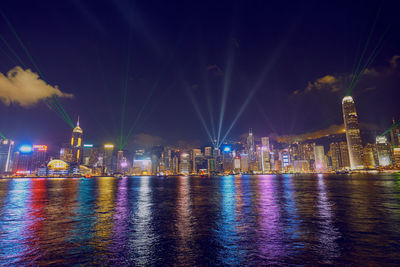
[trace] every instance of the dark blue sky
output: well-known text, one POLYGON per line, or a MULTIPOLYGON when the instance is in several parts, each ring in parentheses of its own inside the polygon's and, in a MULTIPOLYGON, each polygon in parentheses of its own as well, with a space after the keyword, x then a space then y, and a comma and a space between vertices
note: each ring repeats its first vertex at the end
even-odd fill
MULTIPOLYGON (((9 19, 50 85, 57 85, 62 92, 75 95, 73 99, 61 98, 61 102, 73 120, 80 115, 86 141, 100 142, 117 140, 120 135, 121 97, 127 80, 126 109, 126 130, 138 118, 132 136, 142 133, 163 138, 167 143, 175 143, 181 140, 197 140, 204 144, 208 139, 191 100, 190 95, 196 100, 211 132, 210 118, 208 114, 207 95, 208 90, 216 129, 218 125, 224 80, 230 82, 221 134, 224 134, 250 93, 254 94, 227 138, 234 138, 252 127, 257 135, 278 134, 297 134, 342 123, 341 103, 355 60, 360 57, 369 33, 376 22, 366 54, 368 57, 383 35, 383 47, 353 92, 361 121, 384 128, 390 125, 391 118, 400 116, 398 105, 399 71, 396 55, 400 55, 398 4, 394 1, 278 1, 156 1, 11 1, 1 4, 0 9, 9 19), (335 82, 321 86, 316 80, 328 75, 335 77, 335 82)), ((71 128, 42 102, 27 109, 16 104, 6 105, 0 101, 0 131, 9 138, 59 145, 69 137, 71 128)), ((0 33, 32 71, 37 72, 4 20, 0 18, 0 33)), ((0 70, 4 75, 15 66, 16 59, 1 41, 0 70)))

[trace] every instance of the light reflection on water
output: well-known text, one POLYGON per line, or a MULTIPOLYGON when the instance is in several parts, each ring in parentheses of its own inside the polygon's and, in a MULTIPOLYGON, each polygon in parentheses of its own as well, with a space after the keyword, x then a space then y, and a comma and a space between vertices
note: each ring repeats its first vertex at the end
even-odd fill
POLYGON ((147 177, 79 179, 0 179, 0 265, 86 264, 141 265, 194 265, 339 264, 397 264, 400 260, 400 179, 395 175, 362 175, 342 176, 312 175, 308 176, 292 175, 266 175, 262 176, 229 176, 216 178, 175 177, 167 178, 147 177))

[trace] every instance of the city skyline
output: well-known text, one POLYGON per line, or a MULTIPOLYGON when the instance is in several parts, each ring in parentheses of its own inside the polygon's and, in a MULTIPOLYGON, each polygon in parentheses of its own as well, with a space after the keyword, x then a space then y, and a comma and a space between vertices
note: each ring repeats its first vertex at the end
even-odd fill
POLYGON ((229 4, 222 2, 215 3, 208 18, 203 17, 207 3, 193 6, 181 3, 174 10, 166 4, 135 3, 126 1, 111 4, 105 1, 99 1, 95 4, 71 2, 61 2, 62 9, 49 2, 40 7, 26 2, 22 9, 11 3, 1 8, 0 43, 2 61, 0 67, 1 83, 7 89, 0 91, 0 111, 3 115, 0 121, 0 132, 7 137, 39 143, 54 139, 53 146, 64 141, 63 133, 69 129, 79 115, 87 130, 86 138, 92 143, 108 142, 133 144, 135 139, 162 139, 166 144, 182 141, 205 143, 212 136, 239 136, 252 127, 255 132, 273 136, 292 135, 329 128, 342 123, 338 105, 348 89, 359 104, 358 111, 361 123, 382 129, 390 127, 392 117, 399 118, 400 114, 392 100, 396 97, 400 77, 399 70, 400 41, 395 29, 399 26, 392 3, 376 1, 361 6, 346 3, 348 10, 344 11, 338 5, 318 4, 312 1, 288 10, 284 4, 246 4, 240 1, 229 4), (22 97, 30 93, 25 87, 17 86, 17 81, 24 78, 28 81, 42 81, 53 87, 48 91, 56 95, 57 100, 32 97, 20 98, 8 92, 22 90, 22 97), (359 78, 354 80, 357 63, 363 71, 359 78), (322 28, 323 34, 318 43, 311 41, 322 28), (52 43, 40 41, 48 36, 54 36, 52 43), (72 23, 66 18, 72 14, 76 17, 72 23), (59 18, 50 24, 52 13, 59 18), (155 17, 148 15, 149 8, 153 9, 155 17), (332 26, 331 17, 340 18, 332 26), (318 25, 310 23, 314 20, 319 21, 318 25))
POLYGON ((215 140, 200 146, 193 144, 189 147, 154 144, 150 147, 139 146, 132 152, 117 144, 107 143, 101 145, 84 142, 84 132, 80 125, 79 117, 72 132, 70 140, 61 147, 59 155, 49 151, 47 145, 32 145, 25 143, 19 144, 12 140, 2 139, 0 145, 0 172, 9 175, 34 175, 38 176, 71 175, 112 175, 117 174, 142 175, 200 175, 287 173, 325 173, 334 171, 381 170, 391 170, 396 171, 400 166, 400 123, 393 120, 393 125, 381 134, 374 134, 375 143, 362 139, 355 102, 351 96, 345 96, 342 101, 342 110, 344 125, 344 129, 334 133, 322 135, 318 138, 303 140, 290 139, 286 142, 280 142, 278 137, 272 140, 270 136, 264 136, 256 140, 251 127, 245 139, 229 140, 224 138, 221 142, 215 140), (320 138, 326 138, 325 142, 321 142, 320 138))

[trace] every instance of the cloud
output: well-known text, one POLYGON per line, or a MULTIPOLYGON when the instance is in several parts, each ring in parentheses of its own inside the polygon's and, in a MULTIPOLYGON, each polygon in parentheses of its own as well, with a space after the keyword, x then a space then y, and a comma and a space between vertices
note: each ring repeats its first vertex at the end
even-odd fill
POLYGON ((31 71, 30 69, 24 70, 18 66, 9 71, 6 76, 0 72, 0 100, 7 105, 14 103, 26 108, 32 106, 36 104, 40 101, 51 97, 55 95, 59 97, 66 97, 70 98, 74 95, 61 92, 57 86, 52 86, 48 84, 44 81, 39 78, 39 75, 31 71))
POLYGON ((222 69, 217 65, 209 65, 208 67, 207 65, 207 70, 211 72, 212 74, 216 76, 220 76, 224 75, 224 73, 222 69))
MULTIPOLYGON (((308 93, 314 91, 326 91, 334 93, 340 91, 343 87, 345 83, 347 77, 341 76, 326 75, 320 78, 319 78, 314 82, 308 82, 308 84, 306 88, 303 92, 304 93, 308 93)), ((292 93, 295 95, 302 93, 301 91, 297 90, 292 93)))
POLYGON ((398 60, 400 59, 400 55, 394 55, 389 62, 391 67, 391 68, 396 69, 398 66, 398 60))
POLYGON ((276 136, 275 138, 278 142, 285 143, 289 143, 297 141, 299 142, 303 142, 303 141, 316 139, 334 134, 341 134, 345 133, 344 123, 340 125, 332 125, 327 128, 320 130, 312 132, 310 132, 298 135, 290 135, 276 136))
MULTIPOLYGON (((347 89, 353 76, 352 74, 338 74, 334 75, 328 74, 324 76, 317 79, 313 82, 309 81, 307 87, 303 90, 298 89, 292 92, 292 95, 297 95, 295 96, 304 95, 313 92, 343 93, 345 89, 347 89)), ((385 78, 389 76, 398 75, 399 73, 399 63, 400 55, 394 55, 388 62, 388 64, 384 66, 380 66, 379 68, 368 68, 364 70, 362 78, 359 85, 360 87, 364 87, 363 91, 370 91, 376 88, 376 84, 381 82, 385 78)))
POLYGON ((161 145, 165 142, 164 141, 161 137, 157 136, 150 135, 145 133, 141 133, 136 135, 135 135, 132 140, 132 143, 138 146, 146 148, 151 147, 157 145, 161 145))

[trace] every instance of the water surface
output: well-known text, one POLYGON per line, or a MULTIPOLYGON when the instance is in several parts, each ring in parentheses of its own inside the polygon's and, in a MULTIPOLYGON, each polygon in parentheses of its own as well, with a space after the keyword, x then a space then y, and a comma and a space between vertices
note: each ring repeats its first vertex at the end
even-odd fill
POLYGON ((63 265, 80 264, 139 265, 262 265, 313 264, 394 265, 400 262, 400 176, 379 174, 375 175, 292 175, 230 176, 215 178, 177 177, 168 178, 146 177, 134 177, 119 179, 109 177, 89 179, 0 179, 0 265, 63 265))

